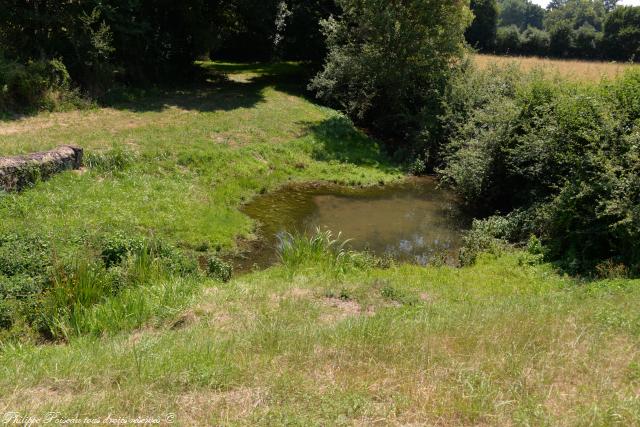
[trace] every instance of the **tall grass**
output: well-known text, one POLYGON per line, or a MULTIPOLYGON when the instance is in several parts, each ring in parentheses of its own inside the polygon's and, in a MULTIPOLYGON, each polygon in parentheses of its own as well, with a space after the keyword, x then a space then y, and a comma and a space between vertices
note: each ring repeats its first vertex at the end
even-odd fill
POLYGON ((539 70, 552 77, 556 76, 574 81, 587 82, 597 82, 604 78, 614 79, 620 76, 630 68, 640 68, 640 66, 632 64, 612 62, 594 61, 553 59, 537 57, 519 57, 488 55, 481 55, 474 55, 474 63, 481 69, 489 68, 492 66, 516 66, 523 72, 527 72, 535 70, 539 70))
POLYGON ((281 262, 291 274, 297 271, 303 271, 305 267, 314 268, 321 266, 336 275, 344 274, 354 269, 361 269, 376 265, 377 261, 374 257, 367 253, 353 251, 347 248, 351 239, 343 239, 340 232, 335 237, 331 230, 322 230, 318 227, 312 235, 298 234, 292 234, 285 231, 278 236, 278 252, 281 262))

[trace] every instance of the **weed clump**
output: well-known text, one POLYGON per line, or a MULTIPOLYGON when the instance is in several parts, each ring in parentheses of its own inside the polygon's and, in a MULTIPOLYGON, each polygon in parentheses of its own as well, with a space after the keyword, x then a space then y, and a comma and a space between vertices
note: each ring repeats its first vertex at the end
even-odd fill
MULTIPOLYGON (((111 304, 123 295, 137 292, 140 316, 153 316, 153 309, 146 307, 145 302, 149 296, 147 290, 162 283, 201 275, 196 258, 174 246, 162 241, 118 231, 101 236, 93 246, 89 244, 82 253, 77 253, 70 257, 55 257, 55 251, 44 237, 17 233, 0 235, 0 339, 24 335, 25 331, 16 329, 16 325, 22 325, 44 339, 59 340, 89 332, 100 333, 105 329, 117 330, 117 326, 108 323, 106 315, 100 322, 89 322, 88 318, 98 306, 111 304)), ((219 269, 219 280, 227 280, 230 276, 230 268, 221 262, 219 269)), ((131 310, 130 306, 122 305, 117 310, 131 310)), ((171 292, 182 292, 172 288, 171 292)))
POLYGON ((278 252, 282 264, 291 272, 302 269, 308 266, 315 266, 320 265, 325 267, 327 271, 340 275, 352 270, 365 269, 381 265, 382 263, 377 257, 365 252, 359 252, 348 249, 349 240, 342 239, 340 232, 335 238, 330 230, 323 231, 317 228, 314 234, 308 236, 301 234, 296 235, 288 233, 284 233, 279 236, 278 252))

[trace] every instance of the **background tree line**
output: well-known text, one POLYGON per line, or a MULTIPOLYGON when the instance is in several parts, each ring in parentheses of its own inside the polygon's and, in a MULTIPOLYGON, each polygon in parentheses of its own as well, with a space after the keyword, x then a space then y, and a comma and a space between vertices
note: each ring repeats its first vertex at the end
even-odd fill
POLYGON ((555 0, 545 9, 527 0, 472 0, 471 5, 475 18, 466 35, 468 42, 474 47, 482 51, 502 54, 529 55, 631 61, 640 60, 640 7, 618 6, 618 0, 555 0))
POLYGON ((333 0, 184 0, 179 2, 168 0, 0 0, 0 109, 15 110, 46 107, 52 97, 68 96, 70 87, 81 88, 84 93, 98 96, 116 84, 146 84, 190 78, 195 58, 212 56, 236 60, 264 61, 272 58, 321 61, 324 55, 324 39, 320 30, 320 21, 338 10, 333 0))

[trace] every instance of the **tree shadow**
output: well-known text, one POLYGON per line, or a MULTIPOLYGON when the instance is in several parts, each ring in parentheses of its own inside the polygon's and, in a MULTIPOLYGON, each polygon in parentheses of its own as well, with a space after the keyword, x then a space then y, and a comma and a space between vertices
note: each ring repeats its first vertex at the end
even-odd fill
POLYGON ((342 115, 337 115, 318 123, 305 123, 309 132, 313 134, 317 142, 312 151, 312 156, 315 160, 324 161, 336 161, 342 163, 349 163, 360 166, 374 167, 383 171, 392 173, 400 170, 401 165, 393 160, 385 151, 381 142, 369 136, 354 126, 350 119, 342 115))
POLYGON ((186 84, 145 89, 128 88, 113 92, 102 100, 101 105, 117 109, 139 112, 158 112, 171 108, 175 108, 203 112, 230 111, 241 108, 250 108, 265 100, 263 90, 268 87, 296 96, 305 96, 308 75, 304 66, 292 63, 259 64, 211 63, 198 63, 198 73, 190 84, 186 84))
MULTIPOLYGON (((312 98, 305 88, 312 74, 312 69, 306 63, 241 63, 201 62, 195 64, 196 68, 186 72, 191 77, 189 83, 185 83, 185 76, 175 78, 181 83, 171 83, 157 86, 141 87, 120 86, 111 90, 97 100, 97 106, 135 112, 159 112, 172 108, 204 112, 229 111, 241 108, 250 108, 265 100, 263 90, 267 87, 295 96, 312 98)), ((0 122, 16 121, 37 115, 42 110, 35 109, 22 111, 0 111, 0 122)))

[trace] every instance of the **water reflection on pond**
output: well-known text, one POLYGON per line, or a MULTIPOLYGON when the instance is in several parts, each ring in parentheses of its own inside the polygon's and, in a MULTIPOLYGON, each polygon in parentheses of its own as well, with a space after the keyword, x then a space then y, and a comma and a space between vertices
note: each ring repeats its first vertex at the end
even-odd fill
POLYGON ((276 249, 277 235, 283 232, 312 233, 317 227, 341 233, 343 238, 350 239, 350 247, 357 250, 368 250, 380 256, 389 256, 399 261, 426 264, 436 260, 454 261, 461 242, 461 232, 467 224, 457 208, 455 197, 450 193, 437 187, 436 181, 431 178, 411 178, 399 184, 361 188, 354 188, 322 183, 289 185, 270 193, 259 196, 243 207, 243 211, 261 224, 259 230, 263 240, 258 244, 239 262, 241 270, 254 264, 261 268, 277 261, 276 249))

